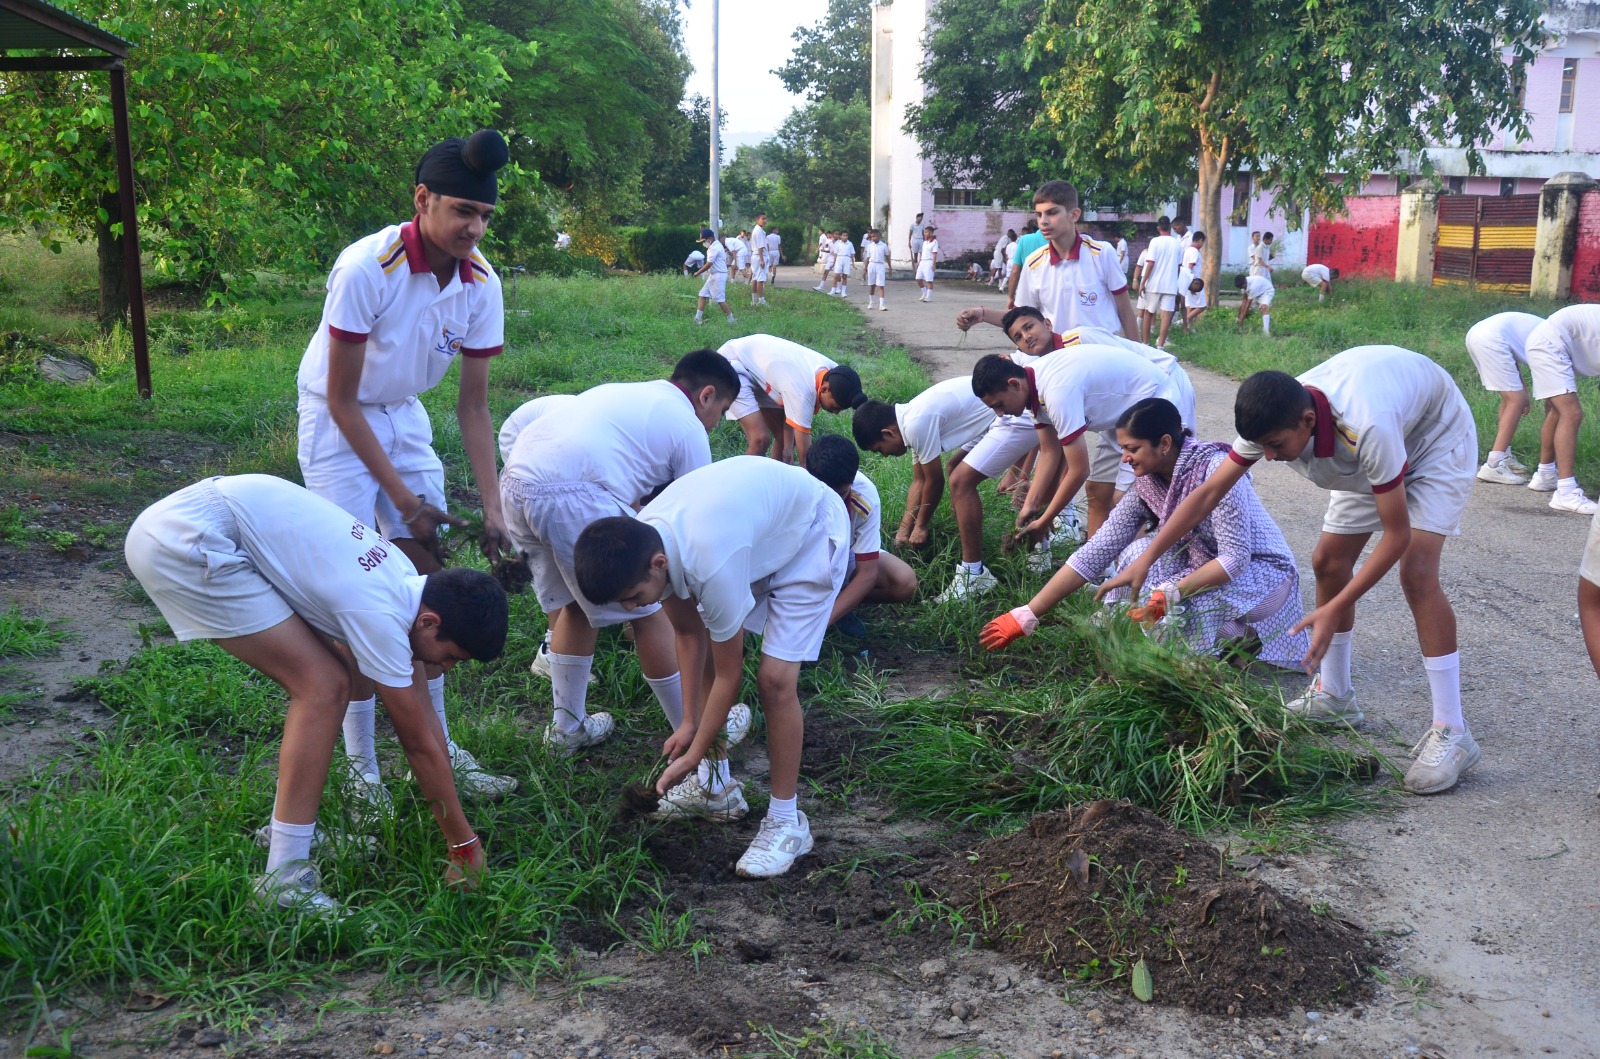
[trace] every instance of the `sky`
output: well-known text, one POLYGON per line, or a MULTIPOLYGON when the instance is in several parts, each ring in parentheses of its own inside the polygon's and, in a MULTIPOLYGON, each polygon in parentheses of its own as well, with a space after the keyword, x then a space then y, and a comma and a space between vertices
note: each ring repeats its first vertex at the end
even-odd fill
MULTIPOLYGON (((720 81, 719 104, 727 119, 723 148, 730 152, 738 145, 758 142, 774 134, 791 110, 803 100, 789 93, 771 71, 787 61, 792 47, 792 33, 797 27, 813 25, 826 14, 827 0, 786 0, 778 4, 767 0, 720 0, 720 81)), ((695 69, 687 82, 686 95, 699 94, 709 96, 712 43, 711 16, 712 0, 692 0, 685 14, 685 42, 695 69)))

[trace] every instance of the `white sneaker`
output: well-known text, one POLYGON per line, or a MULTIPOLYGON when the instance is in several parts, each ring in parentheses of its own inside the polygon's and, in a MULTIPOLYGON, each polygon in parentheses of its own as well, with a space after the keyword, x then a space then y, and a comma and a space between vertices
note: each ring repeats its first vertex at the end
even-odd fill
POLYGON ((256 878, 252 887, 253 898, 262 906, 287 910, 335 924, 347 919, 351 913, 320 889, 320 878, 316 867, 308 861, 289 864, 270 874, 264 874, 256 878))
POLYGON ((722 732, 725 747, 730 749, 743 741, 749 733, 752 723, 752 715, 749 707, 743 703, 736 703, 730 710, 722 732))
POLYGON ((734 325, 736 321, 735 317, 731 313, 726 317, 726 322, 730 325, 734 325))
POLYGON ((1326 724, 1347 723, 1352 725, 1362 720, 1364 716, 1357 703, 1354 689, 1346 696, 1337 696, 1323 690, 1320 674, 1302 695, 1285 703, 1286 712, 1312 723, 1326 724))
MULTIPOLYGON (((544 637, 536 649, 535 655, 529 668, 531 674, 548 680, 552 678, 551 665, 549 658, 550 653, 550 637, 547 631, 544 637)), ((587 683, 592 686, 598 683, 597 675, 591 670, 587 683)))
POLYGON ((1481 754, 1480 748, 1468 731, 1459 731, 1447 725, 1433 724, 1413 749, 1417 756, 1404 777, 1404 788, 1410 793, 1422 795, 1442 792, 1455 785, 1463 773, 1477 763, 1481 754))
POLYGON ((345 791, 363 804, 359 807, 362 815, 378 819, 389 817, 394 814, 393 799, 377 774, 359 773, 354 762, 349 762, 349 774, 345 782, 345 791))
POLYGON ((1476 476, 1478 480, 1498 484, 1516 485, 1525 484, 1528 480, 1525 476, 1517 473, 1508 466, 1508 460, 1498 464, 1484 463, 1478 470, 1476 476))
POLYGON ((1519 460, 1512 451, 1508 449, 1503 462, 1505 466, 1515 473, 1525 477, 1530 473, 1530 469, 1519 460))
POLYGON ((612 733, 614 723, 610 713, 588 713, 576 732, 566 733, 549 724, 543 731, 543 739, 550 748, 566 756, 571 756, 582 750, 603 743, 612 733))
POLYGON ((1068 505, 1055 519, 1050 540, 1052 544, 1079 544, 1087 538, 1086 527, 1076 505, 1068 505))
POLYGON ((1026 562, 1026 567, 1031 573, 1046 575, 1053 574, 1058 567, 1052 550, 1050 541, 1045 541, 1028 555, 1026 562))
POLYGON ((458 790, 464 796, 489 800, 496 800, 516 790, 520 781, 508 776, 496 776, 484 770, 470 753, 452 743, 450 747, 450 758, 458 790))
POLYGON ((880 311, 887 311, 887 307, 886 304, 881 303, 878 307, 880 311))
POLYGON ((718 794, 710 794, 695 776, 691 775, 673 788, 659 801, 656 816, 669 820, 703 819, 719 823, 735 822, 747 816, 749 807, 742 793, 742 783, 734 780, 718 794))
POLYGON ((806 814, 799 811, 797 825, 778 822, 769 816, 763 820, 757 836, 736 864, 737 875, 748 878, 770 878, 785 874, 799 857, 811 851, 814 843, 806 814))
POLYGON ((956 574, 945 589, 936 599, 937 604, 970 598, 975 599, 997 586, 997 578, 985 567, 976 573, 971 573, 958 563, 956 574))
MULTIPOLYGON (((309 852, 313 857, 325 852, 335 856, 345 853, 369 856, 376 852, 378 842, 374 836, 334 830, 328 832, 319 823, 314 830, 309 852)), ((253 831, 253 841, 263 849, 271 849, 271 823, 253 831)))
POLYGON ((1583 494, 1581 490, 1567 491, 1558 490, 1552 497, 1548 506, 1553 510, 1573 513, 1588 516, 1592 516, 1597 509, 1597 503, 1583 494))
POLYGON ((1526 487, 1534 491, 1551 492, 1556 490, 1558 485, 1558 474, 1554 472, 1547 472, 1542 469, 1537 469, 1530 478, 1526 487))

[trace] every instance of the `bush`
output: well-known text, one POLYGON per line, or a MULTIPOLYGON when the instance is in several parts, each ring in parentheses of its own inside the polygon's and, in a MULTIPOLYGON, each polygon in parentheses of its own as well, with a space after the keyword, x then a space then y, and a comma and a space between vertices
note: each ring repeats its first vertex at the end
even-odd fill
POLYGON ((678 270, 684 259, 699 243, 700 229, 699 225, 665 224, 646 226, 631 226, 619 228, 618 235, 623 239, 618 266, 642 272, 678 270))

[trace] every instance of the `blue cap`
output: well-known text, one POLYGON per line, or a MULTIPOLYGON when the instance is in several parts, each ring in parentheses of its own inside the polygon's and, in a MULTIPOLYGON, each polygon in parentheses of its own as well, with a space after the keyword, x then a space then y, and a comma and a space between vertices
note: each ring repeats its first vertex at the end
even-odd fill
POLYGON ((710 227, 702 227, 701 232, 701 239, 714 238, 716 233, 710 227))

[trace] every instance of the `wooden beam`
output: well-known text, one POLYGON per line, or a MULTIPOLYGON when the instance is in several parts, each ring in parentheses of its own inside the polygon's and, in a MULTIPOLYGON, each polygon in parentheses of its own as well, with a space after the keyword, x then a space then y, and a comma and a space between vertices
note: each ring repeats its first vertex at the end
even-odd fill
POLYGON ((82 57, 76 56, 14 57, 0 56, 0 71, 37 72, 72 71, 97 71, 119 69, 123 68, 123 59, 115 56, 82 57))
POLYGON ((139 396, 148 399, 152 393, 147 327, 138 235, 128 112, 124 71, 119 67, 110 72, 118 178, 118 189, 122 219, 129 302, 130 325, 135 357, 136 379, 139 396))

